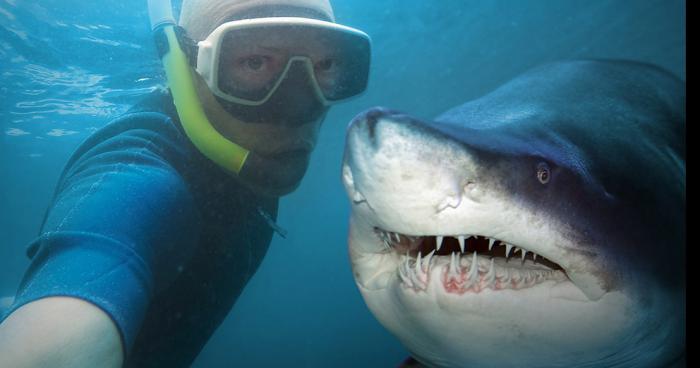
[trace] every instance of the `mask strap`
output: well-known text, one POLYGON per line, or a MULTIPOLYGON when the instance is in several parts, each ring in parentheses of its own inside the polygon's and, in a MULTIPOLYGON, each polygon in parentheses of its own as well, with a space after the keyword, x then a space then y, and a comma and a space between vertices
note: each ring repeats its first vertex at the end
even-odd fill
POLYGON ((175 26, 175 33, 179 43, 188 60, 190 65, 195 69, 197 65, 198 49, 199 48, 196 41, 195 41, 187 35, 187 31, 181 26, 175 26))

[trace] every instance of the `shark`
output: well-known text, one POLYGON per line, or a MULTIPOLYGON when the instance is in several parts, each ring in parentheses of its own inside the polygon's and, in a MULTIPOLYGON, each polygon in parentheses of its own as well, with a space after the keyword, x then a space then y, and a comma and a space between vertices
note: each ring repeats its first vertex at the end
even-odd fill
POLYGON ((410 351, 412 366, 445 367, 658 367, 684 364, 686 272, 685 259, 685 82, 658 66, 629 60, 569 60, 548 63, 529 70, 483 96, 448 110, 431 121, 383 107, 374 107, 357 115, 348 126, 341 175, 351 206, 348 242, 351 267, 357 285, 370 312, 410 351))

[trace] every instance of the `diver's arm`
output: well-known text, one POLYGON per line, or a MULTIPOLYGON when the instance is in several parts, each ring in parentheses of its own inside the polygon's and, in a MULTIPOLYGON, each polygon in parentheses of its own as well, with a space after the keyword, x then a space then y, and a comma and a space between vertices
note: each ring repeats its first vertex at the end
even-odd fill
POLYGON ((122 345, 117 327, 106 313, 90 303, 80 299, 65 297, 49 297, 26 304, 15 311, 0 325, 0 367, 121 367, 123 360, 122 345))

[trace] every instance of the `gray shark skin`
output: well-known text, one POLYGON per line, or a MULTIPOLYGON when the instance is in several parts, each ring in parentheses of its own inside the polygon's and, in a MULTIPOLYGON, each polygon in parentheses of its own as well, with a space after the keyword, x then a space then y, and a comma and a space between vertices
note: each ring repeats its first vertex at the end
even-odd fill
POLYGON ((342 179, 352 203, 349 240, 350 260, 358 287, 374 316, 403 343, 417 361, 428 367, 656 367, 673 365, 685 356, 685 83, 658 67, 630 61, 582 60, 551 63, 528 71, 485 96, 451 109, 429 122, 383 108, 373 108, 357 116, 348 128, 342 179))

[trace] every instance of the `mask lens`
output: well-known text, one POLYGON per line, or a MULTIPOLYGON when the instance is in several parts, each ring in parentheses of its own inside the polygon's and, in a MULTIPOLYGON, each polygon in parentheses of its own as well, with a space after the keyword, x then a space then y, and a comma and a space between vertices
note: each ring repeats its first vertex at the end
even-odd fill
POLYGON ((318 39, 322 39, 325 46, 325 54, 318 55, 313 61, 315 78, 326 99, 330 101, 336 101, 348 98, 360 93, 365 90, 369 71, 369 42, 365 39, 355 36, 357 35, 338 32, 318 35, 318 39))
POLYGON ((309 59, 313 70, 313 78, 319 90, 327 100, 333 102, 351 97, 365 90, 368 81, 370 47, 368 38, 358 34, 331 28, 303 25, 267 24, 269 25, 239 29, 233 28, 224 34, 219 49, 220 54, 218 68, 218 87, 221 92, 234 98, 254 103, 260 102, 268 98, 281 83, 290 66, 292 58, 301 56, 309 59))
POLYGON ((260 39, 260 34, 249 29, 245 29, 235 32, 228 32, 222 41, 218 70, 218 85, 220 90, 226 94, 246 100, 257 101, 264 99, 271 91, 281 77, 289 58, 284 49, 275 47, 270 43, 260 39))

